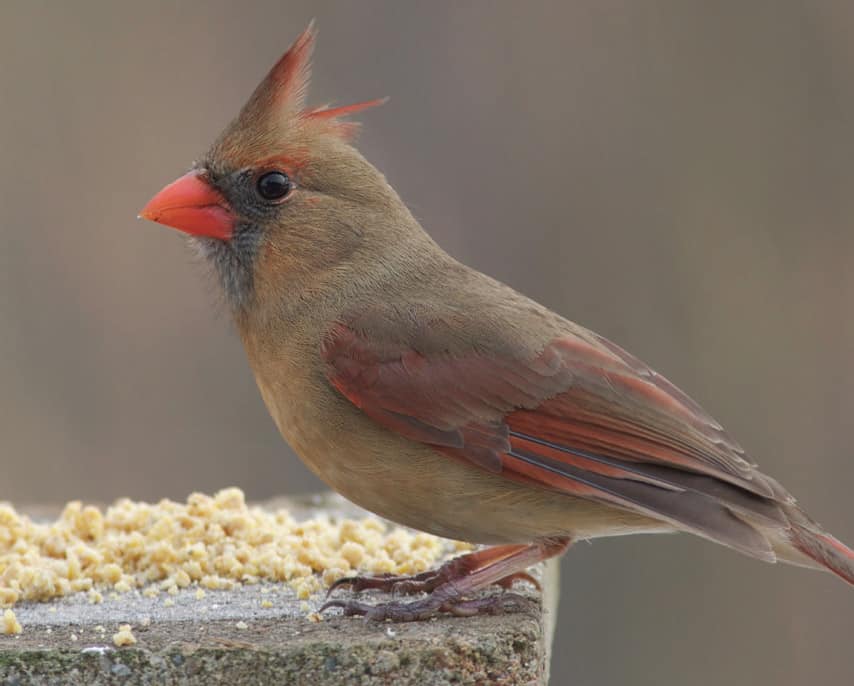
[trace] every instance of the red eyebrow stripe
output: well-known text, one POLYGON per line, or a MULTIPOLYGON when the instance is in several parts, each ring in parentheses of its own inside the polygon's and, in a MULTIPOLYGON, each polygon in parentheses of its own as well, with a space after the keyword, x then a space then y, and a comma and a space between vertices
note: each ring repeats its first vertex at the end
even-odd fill
POLYGON ((259 160, 252 165, 257 168, 272 168, 276 167, 288 170, 295 170, 306 165, 308 161, 309 157, 307 150, 298 150, 291 154, 287 155, 275 155, 259 160))

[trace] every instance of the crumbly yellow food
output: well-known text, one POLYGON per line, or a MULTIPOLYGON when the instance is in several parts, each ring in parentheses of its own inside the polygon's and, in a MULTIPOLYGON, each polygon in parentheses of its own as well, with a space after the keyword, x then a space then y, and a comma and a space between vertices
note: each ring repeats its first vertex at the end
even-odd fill
POLYGON ((6 609, 3 614, 2 629, 2 633, 8 635, 13 635, 22 633, 22 626, 18 621, 14 612, 10 609, 6 609))
MULTIPOLYGON (((141 589, 145 595, 172 594, 191 585, 210 590, 233 588, 237 584, 263 581, 288 583, 302 600, 343 576, 355 573, 417 573, 434 565, 449 552, 447 542, 434 536, 389 526, 376 518, 336 519, 325 516, 297 522, 287 510, 272 511, 247 506, 241 489, 229 488, 210 496, 194 492, 184 504, 164 499, 155 505, 121 499, 105 510, 75 502, 68 503, 57 521, 38 524, 6 504, 0 504, 0 607, 10 607, 20 600, 46 600, 76 592, 87 592, 92 603, 132 589, 141 589)), ((465 544, 456 544, 456 550, 465 549, 465 544)))
POLYGON ((118 632, 113 635, 112 638, 113 643, 118 647, 133 645, 137 643, 135 636, 133 635, 131 625, 125 624, 120 626, 118 632))

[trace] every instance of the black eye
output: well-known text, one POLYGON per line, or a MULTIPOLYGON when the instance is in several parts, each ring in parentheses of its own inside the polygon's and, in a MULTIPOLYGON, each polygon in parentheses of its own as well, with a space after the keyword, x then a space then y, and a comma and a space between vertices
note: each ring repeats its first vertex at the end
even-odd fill
POLYGON ((257 189, 260 196, 266 200, 271 201, 282 199, 288 194, 292 187, 291 181, 285 173, 278 171, 272 171, 264 174, 257 180, 257 189))

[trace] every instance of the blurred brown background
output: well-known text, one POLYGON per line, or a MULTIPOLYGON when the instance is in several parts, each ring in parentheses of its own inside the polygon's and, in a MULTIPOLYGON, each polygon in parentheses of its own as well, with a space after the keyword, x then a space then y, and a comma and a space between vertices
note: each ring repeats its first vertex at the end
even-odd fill
MULTIPOLYGON (((175 231, 134 220, 144 202, 201 154, 269 67, 312 16, 320 28, 311 101, 344 103, 390 94, 390 104, 365 115, 361 149, 384 171, 427 228, 450 252, 630 349, 695 396, 830 529, 854 544, 854 451, 849 440, 854 412, 854 171, 854 4, 842 2, 381 2, 47 2, 2 0, 0 15, 0 498, 17 502, 174 497, 239 484, 253 499, 322 488, 278 438, 213 285, 175 231)), ((755 562, 701 541, 682 536, 615 539, 575 547, 563 562, 564 590, 554 661, 554 684, 720 685, 851 683, 854 593, 830 576, 755 562)))

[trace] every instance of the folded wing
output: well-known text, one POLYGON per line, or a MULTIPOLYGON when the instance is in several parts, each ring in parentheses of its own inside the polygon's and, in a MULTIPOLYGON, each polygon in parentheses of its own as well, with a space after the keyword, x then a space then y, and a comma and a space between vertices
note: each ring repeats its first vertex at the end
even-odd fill
POLYGON ((331 385, 374 420, 390 430, 504 477, 606 503, 666 521, 676 528, 695 533, 770 562, 776 558, 763 530, 789 527, 783 509, 792 499, 774 480, 758 472, 739 447, 708 414, 675 386, 615 345, 585 330, 553 340, 536 353, 502 356, 485 352, 424 355, 412 346, 380 340, 338 323, 324 341, 323 352, 331 385))

